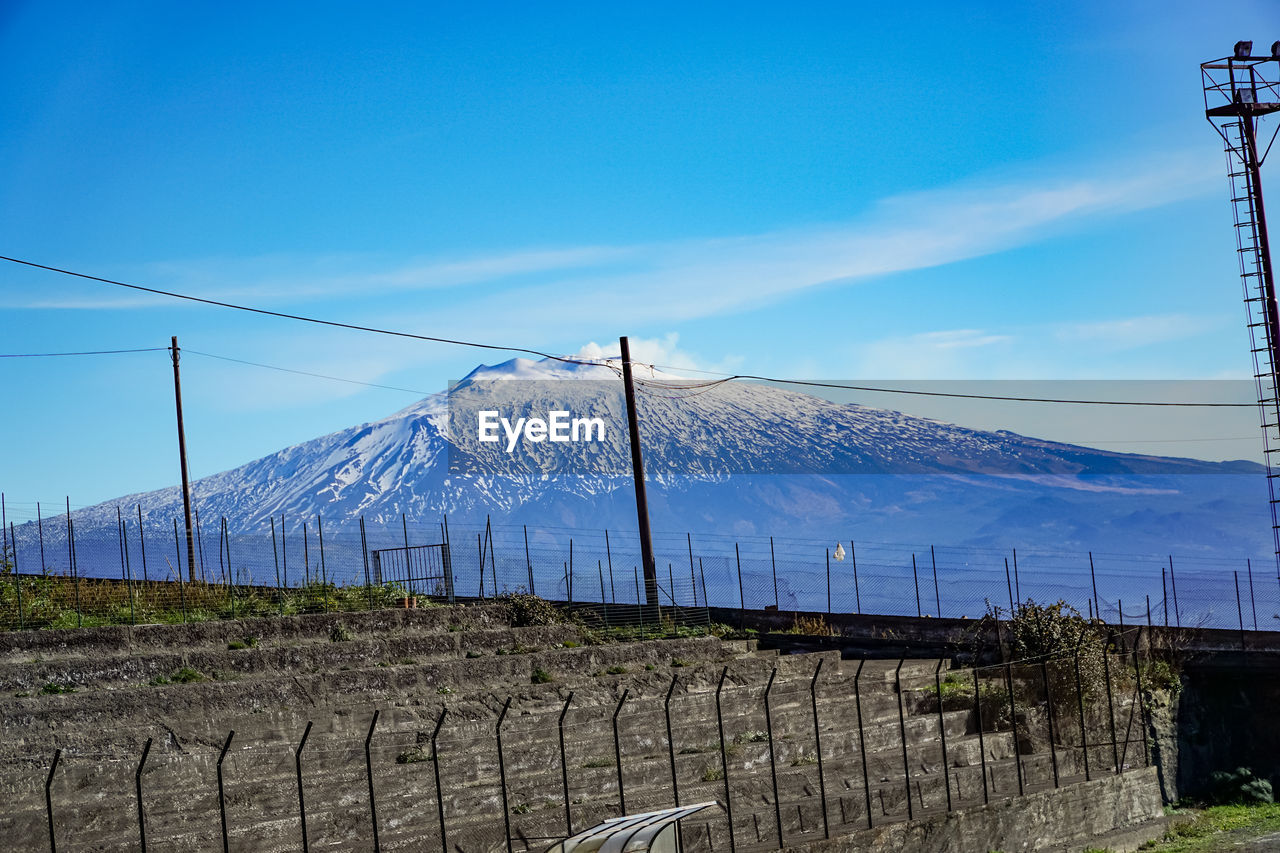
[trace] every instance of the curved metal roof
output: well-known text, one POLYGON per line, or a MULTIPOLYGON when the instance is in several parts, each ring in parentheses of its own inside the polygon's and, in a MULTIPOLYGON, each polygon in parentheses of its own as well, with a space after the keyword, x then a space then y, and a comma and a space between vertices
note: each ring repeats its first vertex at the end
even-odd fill
POLYGON ((711 801, 692 805, 620 817, 609 820, 554 845, 545 853, 636 853, 640 851, 649 851, 662 832, 679 820, 686 818, 703 809, 719 804, 711 801))

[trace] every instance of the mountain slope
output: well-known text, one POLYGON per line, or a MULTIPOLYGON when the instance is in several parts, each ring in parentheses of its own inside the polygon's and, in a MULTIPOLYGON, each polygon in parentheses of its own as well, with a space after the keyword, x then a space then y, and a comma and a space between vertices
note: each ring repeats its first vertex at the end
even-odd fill
MULTIPOLYGON (((1172 541, 1196 551, 1266 552, 1265 485, 1260 466, 1117 453, 1035 439, 1004 431, 986 432, 880 409, 844 404, 764 385, 743 383, 713 385, 644 374, 638 404, 655 529, 826 536, 854 531, 879 540, 1164 550, 1172 541)), ((372 525, 398 522, 400 515, 431 522, 442 514, 474 520, 491 513, 510 521, 596 528, 635 526, 621 381, 613 368, 514 359, 498 366, 481 366, 444 395, 432 396, 381 420, 313 439, 195 483, 192 490, 203 518, 225 516, 233 530, 260 529, 272 518, 290 524, 319 513, 336 526, 363 516, 372 525), (477 411, 493 410, 512 420, 545 416, 555 408, 605 421, 604 441, 553 446, 549 443, 479 442, 475 429, 477 411)), ((150 521, 165 523, 182 513, 179 490, 173 488, 121 498, 84 512, 114 522, 116 504, 141 504, 150 521)))

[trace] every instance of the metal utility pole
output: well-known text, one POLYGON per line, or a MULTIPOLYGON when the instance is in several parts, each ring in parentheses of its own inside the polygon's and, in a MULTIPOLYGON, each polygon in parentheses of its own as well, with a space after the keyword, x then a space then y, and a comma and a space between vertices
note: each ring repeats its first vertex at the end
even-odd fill
POLYGON ((1280 111, 1280 40, 1271 45, 1271 56, 1253 56, 1251 41, 1240 41, 1235 44, 1232 56, 1201 64, 1206 117, 1224 141, 1231 184, 1238 257, 1251 338, 1255 378, 1261 412, 1274 548, 1280 566, 1280 489, 1276 488, 1280 472, 1280 392, 1280 321, 1262 190, 1260 169, 1275 138, 1275 134, 1260 147, 1259 134, 1262 118, 1280 111))
POLYGON ((186 542, 186 550, 190 582, 195 582, 196 578, 191 500, 183 416, 179 366, 180 352, 176 335, 171 340, 171 354, 173 366, 177 429, 180 460, 186 542))
POLYGON ((657 585, 656 564, 654 560, 642 455, 628 338, 622 335, 620 342, 631 454, 645 588, 646 602, 650 607, 659 605, 657 585))

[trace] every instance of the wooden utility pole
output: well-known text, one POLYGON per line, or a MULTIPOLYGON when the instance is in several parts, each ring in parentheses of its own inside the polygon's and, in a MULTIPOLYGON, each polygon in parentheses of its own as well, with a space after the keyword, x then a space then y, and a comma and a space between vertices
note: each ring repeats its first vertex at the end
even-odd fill
POLYGON ((185 438, 179 366, 180 350, 174 335, 171 339, 171 354, 173 366, 177 429, 181 472, 187 557, 190 582, 196 581, 190 488, 185 438))
POLYGON ((637 510, 646 601, 649 606, 659 606, 656 569, 653 551, 643 463, 636 407, 636 400, 632 374, 632 366, 627 336, 621 336, 620 342, 624 384, 637 510))

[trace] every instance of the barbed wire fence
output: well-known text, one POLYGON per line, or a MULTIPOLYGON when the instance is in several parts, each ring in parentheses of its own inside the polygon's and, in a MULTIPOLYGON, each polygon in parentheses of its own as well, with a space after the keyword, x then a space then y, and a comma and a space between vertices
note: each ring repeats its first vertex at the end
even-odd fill
POLYGON ((692 689, 675 673, 669 690, 632 698, 620 687, 615 699, 575 704, 573 692, 560 704, 521 710, 522 699, 494 697, 496 706, 480 716, 452 713, 448 702, 401 720, 394 709, 346 708, 349 723, 339 729, 306 723, 293 740, 262 741, 249 732, 228 731, 224 739, 183 749, 149 739, 136 751, 58 749, 21 793, 28 825, 47 824, 50 849, 86 834, 163 845, 195 837, 210 847, 274 833, 311 838, 312 844, 414 844, 418 849, 532 851, 617 815, 712 800, 720 806, 685 820, 679 828, 685 850, 767 850, 1125 774, 1153 763, 1143 692, 1150 688, 1137 652, 1140 629, 1128 629, 1102 652, 1104 680, 1082 679, 1079 652, 961 669, 892 666, 864 673, 867 661, 852 661, 839 674, 816 667, 728 674, 692 689))

